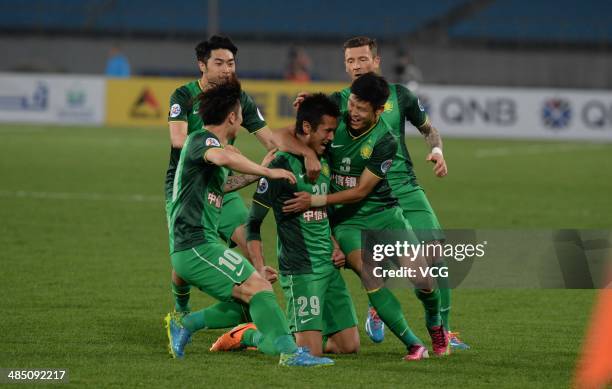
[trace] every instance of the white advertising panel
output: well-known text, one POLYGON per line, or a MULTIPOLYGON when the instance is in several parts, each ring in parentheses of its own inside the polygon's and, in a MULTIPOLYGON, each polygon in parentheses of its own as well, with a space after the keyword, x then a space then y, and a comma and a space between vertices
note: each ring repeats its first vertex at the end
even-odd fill
POLYGON ((64 124, 91 124, 102 125, 105 117, 105 82, 104 77, 33 74, 26 75, 5 73, 0 75, 0 122, 18 122, 64 124))
POLYGON ((434 125, 442 132, 443 136, 474 137, 526 138, 592 140, 612 141, 612 92, 601 91, 552 89, 441 86, 425 85, 418 89, 418 94, 422 107, 427 111, 434 125))

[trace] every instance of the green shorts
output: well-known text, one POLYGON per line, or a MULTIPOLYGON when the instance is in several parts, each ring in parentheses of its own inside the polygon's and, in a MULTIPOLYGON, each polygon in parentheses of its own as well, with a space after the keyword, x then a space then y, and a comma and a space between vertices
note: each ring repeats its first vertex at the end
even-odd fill
POLYGON ((218 231, 221 238, 231 246, 229 247, 234 247, 235 245, 231 240, 231 238, 237 228, 246 223, 249 213, 249 211, 238 192, 232 192, 224 194, 223 205, 221 211, 218 231))
POLYGON ((177 274, 188 283, 197 287, 205 293, 221 301, 231 301, 233 287, 242 283, 248 279, 255 270, 253 266, 243 256, 220 243, 205 243, 188 250, 185 250, 171 254, 172 265, 177 274))
POLYGON ((357 325, 357 319, 354 306, 348 290, 339 270, 335 269, 324 274, 281 275, 280 281, 287 304, 287 316, 291 332, 314 331, 322 331, 322 335, 330 335, 340 331, 357 325))
POLYGON ((445 236, 436 215, 427 198, 423 189, 419 186, 409 186, 410 189, 398 193, 394 192, 398 199, 403 212, 403 216, 407 219, 420 241, 430 242, 436 240, 443 240, 445 236))
POLYGON ((407 240, 415 243, 419 242, 413 232, 410 223, 406 220, 402 214, 402 210, 398 207, 392 207, 384 210, 374 215, 364 218, 358 218, 350 219, 338 225, 333 228, 333 234, 340 246, 342 251, 347 255, 353 251, 358 249, 362 249, 362 243, 361 234, 363 230, 407 230, 407 240))

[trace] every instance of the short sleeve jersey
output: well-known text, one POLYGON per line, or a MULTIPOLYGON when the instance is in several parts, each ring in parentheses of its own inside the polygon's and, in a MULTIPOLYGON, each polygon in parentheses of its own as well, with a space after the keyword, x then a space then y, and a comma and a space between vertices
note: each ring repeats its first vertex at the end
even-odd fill
POLYGON ((387 179, 387 175, 392 165, 397 149, 397 143, 384 119, 380 118, 378 122, 370 129, 363 133, 358 135, 348 125, 349 118, 345 112, 336 130, 335 137, 328 149, 328 157, 332 172, 331 179, 331 192, 336 192, 356 187, 365 168, 381 179, 368 196, 358 203, 338 205, 334 207, 333 218, 334 224, 338 224, 352 218, 364 218, 377 213, 384 209, 398 205, 397 199, 393 196, 387 179))
POLYGON ((228 174, 228 169, 206 162, 206 152, 214 148, 222 148, 218 138, 212 133, 204 129, 191 133, 187 138, 183 148, 177 165, 176 178, 174 182, 170 199, 171 203, 170 220, 169 228, 171 253, 188 249, 204 243, 217 242, 219 238, 218 233, 219 218, 223 201, 224 187, 228 174))
MULTIPOLYGON (((170 104, 168 116, 168 121, 183 121, 188 123, 188 134, 201 129, 205 125, 198 113, 199 107, 198 95, 202 92, 198 80, 194 80, 176 89, 170 98, 170 104)), ((242 90, 240 98, 240 102, 242 107, 243 119, 242 126, 250 133, 254 133, 266 126, 266 122, 251 97, 242 90)), ((173 148, 171 149, 169 165, 166 176, 165 186, 166 200, 171 194, 175 171, 180 154, 180 150, 173 148)), ((233 144, 233 139, 228 143, 233 144)))
POLYGON ((307 178, 303 158, 289 153, 279 152, 274 160, 270 165, 271 168, 280 168, 293 172, 297 180, 297 184, 291 184, 285 180, 271 180, 267 178, 261 178, 253 198, 253 202, 273 210, 276 221, 278 239, 278 257, 281 274, 286 275, 317 273, 324 273, 334 269, 331 259, 333 247, 329 222, 326 207, 311 208, 301 213, 286 214, 282 210, 285 201, 294 197, 294 192, 303 191, 317 195, 328 193, 330 182, 330 169, 326 159, 321 160, 321 173, 315 184, 310 183, 307 178))
MULTIPOLYGON (((419 127, 426 123, 427 119, 427 114, 421 105, 417 96, 401 84, 389 84, 390 94, 385 106, 385 110, 381 116, 387 122, 391 129, 391 132, 398 142, 399 147, 395 156, 392 167, 387 176, 388 180, 394 191, 407 185, 417 185, 416 176, 413 169, 413 165, 405 140, 405 122, 408 121, 414 126, 419 127)), ((334 93, 330 96, 339 106, 342 111, 348 111, 348 99, 350 95, 350 87, 334 93)))

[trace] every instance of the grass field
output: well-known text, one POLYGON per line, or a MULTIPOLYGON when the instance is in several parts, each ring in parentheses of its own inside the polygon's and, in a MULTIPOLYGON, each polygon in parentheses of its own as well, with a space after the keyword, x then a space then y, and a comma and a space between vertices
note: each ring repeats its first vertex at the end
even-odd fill
MULTIPOLYGON (((337 357, 335 368, 299 370, 277 368, 276 359, 253 352, 212 355, 206 350, 222 331, 202 331, 196 335, 184 361, 169 360, 161 318, 171 307, 170 276, 162 187, 169 150, 166 129, 71 128, 3 125, 0 129, 0 213, 1 273, 0 368, 70 368, 70 383, 100 387, 285 387, 500 387, 568 387, 596 292, 581 290, 458 290, 454 295, 452 321, 472 350, 416 363, 402 363, 403 349, 390 335, 381 346, 372 344, 361 328, 367 303, 356 276, 345 271, 359 313, 362 348, 361 354, 337 357)), ((446 140, 445 146, 450 175, 442 180, 434 178, 425 162, 423 140, 410 138, 418 175, 443 225, 448 228, 610 228, 612 224, 612 177, 608 168, 612 145, 489 140, 446 140)), ((406 290, 400 294, 408 318, 421 338, 426 339, 420 303, 406 290)), ((252 137, 244 135, 238 145, 247 155, 261 157, 262 150, 252 137)), ((192 305, 199 308, 213 301, 196 290, 192 305)), ((273 239, 273 225, 268 217, 263 238, 273 239)), ((267 256, 273 265, 275 260, 268 244, 267 256)), ((254 187, 243 192, 247 200, 254 187)))

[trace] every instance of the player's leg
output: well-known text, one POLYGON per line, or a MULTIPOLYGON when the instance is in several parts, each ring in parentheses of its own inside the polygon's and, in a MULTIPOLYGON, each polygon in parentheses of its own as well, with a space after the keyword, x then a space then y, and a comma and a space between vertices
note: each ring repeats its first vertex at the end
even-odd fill
MULTIPOLYGON (((405 359, 420 359, 428 357, 427 350, 422 342, 414 333, 408 324, 405 318, 399 301, 388 288, 384 287, 380 280, 368 276, 363 270, 363 265, 361 245, 361 230, 368 227, 347 228, 343 226, 334 229, 334 234, 343 252, 348 253, 347 258, 347 264, 360 278, 364 284, 369 302, 377 311, 380 318, 386 325, 407 348, 409 352, 405 359)), ((390 217, 386 213, 383 217, 390 217)))
POLYGON ((220 237, 231 247, 237 246, 243 255, 248 258, 248 250, 246 244, 246 232, 244 226, 248 217, 248 210, 241 197, 237 192, 232 192, 225 195, 220 217, 219 227, 218 229, 220 237))
MULTIPOLYGON (((404 217, 408 220, 419 240, 432 244, 438 243, 444 239, 444 233, 435 213, 422 188, 418 187, 400 196, 398 196, 404 217)), ((452 333, 450 324, 451 314, 451 289, 449 286, 448 278, 440 277, 437 281, 440 292, 440 312, 444 328, 449 334, 451 346, 457 349, 469 349, 469 346, 460 340, 457 333, 452 333)), ((432 265, 440 267, 447 267, 446 260, 442 257, 429 258, 429 261, 432 265)))
POLYGON ((334 272, 329 275, 327 289, 325 295, 325 302, 323 306, 323 333, 325 337, 324 352, 341 354, 350 353, 358 353, 360 346, 360 340, 357 325, 357 319, 353 302, 343 278, 338 270, 334 270, 334 272))

